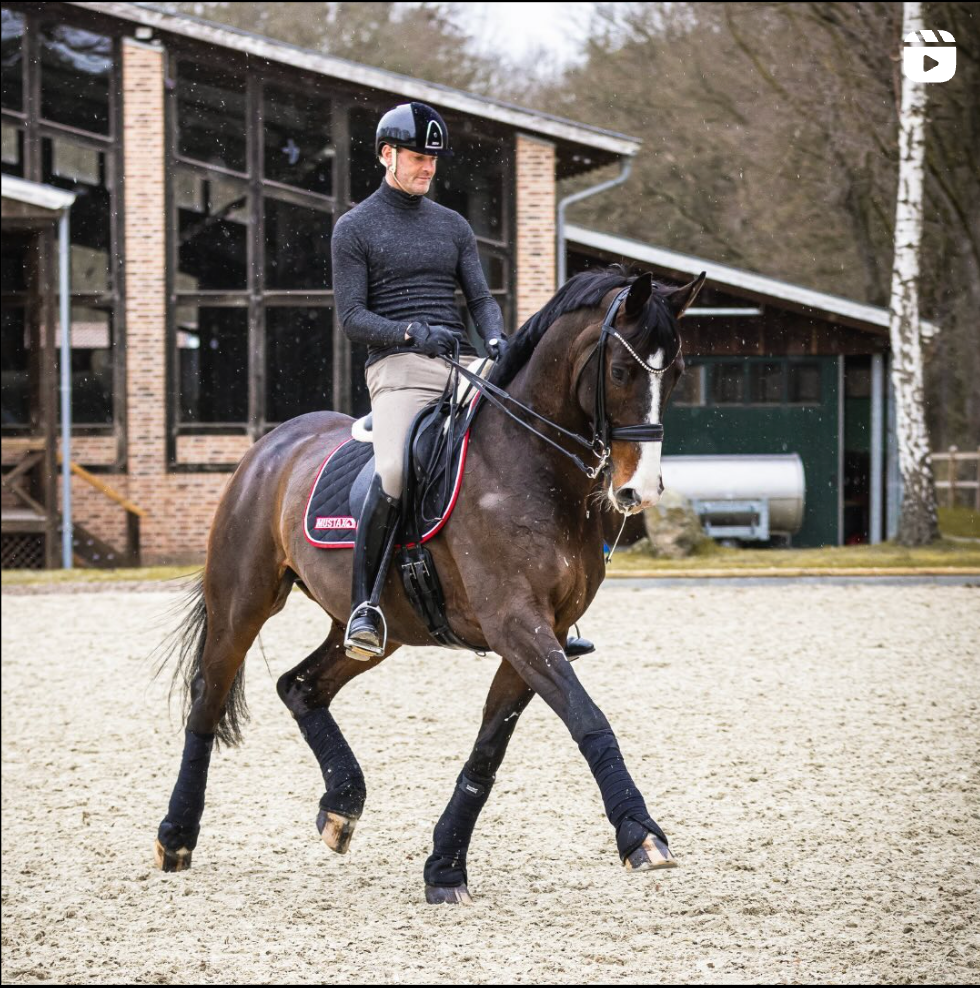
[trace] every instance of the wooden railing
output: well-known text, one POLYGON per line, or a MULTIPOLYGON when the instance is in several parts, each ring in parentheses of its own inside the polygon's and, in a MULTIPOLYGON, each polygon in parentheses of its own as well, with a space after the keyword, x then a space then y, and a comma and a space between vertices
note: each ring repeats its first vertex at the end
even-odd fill
POLYGON ((3 444, 4 465, 0 485, 3 491, 3 504, 0 510, 0 530, 2 537, 0 548, 0 566, 23 568, 53 568, 59 564, 57 540, 58 522, 56 513, 49 512, 47 507, 56 496, 55 463, 51 448, 35 437, 4 437, 3 444))
POLYGON ((956 492, 972 490, 975 510, 980 511, 980 446, 975 452, 960 452, 956 446, 950 446, 947 452, 933 452, 932 456, 937 492, 946 490, 946 504, 951 507, 956 505, 956 492), (965 463, 973 463, 973 480, 961 478, 959 467, 965 463))
MULTIPOLYGON (((147 512, 121 494, 109 485, 74 461, 69 464, 70 472, 122 507, 127 513, 127 530, 125 556, 129 565, 138 566, 140 561, 140 520, 146 516, 147 512)), ((63 461, 59 452, 57 459, 59 464, 63 461)))
MULTIPOLYGON (((60 535, 62 520, 58 507, 58 466, 61 462, 61 455, 36 438, 4 439, 4 455, 9 459, 0 478, 4 499, 0 522, 3 538, 1 565, 56 568, 61 560, 60 535)), ((78 565, 103 566, 138 566, 140 562, 140 522, 148 513, 124 496, 103 480, 75 462, 70 462, 70 472, 126 511, 126 545, 122 550, 110 545, 77 521, 73 526, 73 554, 78 565)))

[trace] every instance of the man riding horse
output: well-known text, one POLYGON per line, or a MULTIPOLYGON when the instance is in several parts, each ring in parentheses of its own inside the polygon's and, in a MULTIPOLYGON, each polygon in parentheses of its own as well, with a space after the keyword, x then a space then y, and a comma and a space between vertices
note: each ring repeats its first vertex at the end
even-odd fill
MULTIPOLYGON (((383 573, 385 534, 399 521, 404 481, 404 447, 413 418, 423 407, 442 395, 453 369, 450 362, 435 358, 476 355, 455 305, 456 281, 462 286, 472 318, 491 358, 500 359, 508 346, 501 311, 486 282, 473 229, 461 214, 426 198, 439 158, 452 156, 447 126, 438 111, 419 101, 396 106, 382 116, 375 134, 375 151, 386 172, 378 190, 338 220, 332 234, 333 285, 339 319, 348 339, 368 345, 365 375, 371 399, 376 472, 365 498, 357 526, 353 562, 351 612, 343 645, 351 658, 369 660, 384 652, 379 609, 370 604, 371 589, 383 573)), ((592 642, 569 635, 566 651, 574 655, 592 651, 592 642)))

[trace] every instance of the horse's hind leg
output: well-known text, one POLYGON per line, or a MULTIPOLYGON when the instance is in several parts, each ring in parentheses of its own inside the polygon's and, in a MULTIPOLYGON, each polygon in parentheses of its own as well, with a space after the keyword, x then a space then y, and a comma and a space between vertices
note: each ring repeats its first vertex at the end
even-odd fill
POLYGON ((507 661, 502 661, 495 675, 484 707, 482 724, 472 751, 457 780, 455 791, 434 830, 433 851, 425 865, 424 872, 426 901, 431 904, 447 903, 468 904, 472 902, 467 887, 466 855, 477 819, 486 801, 520 715, 533 697, 533 692, 507 661))
POLYGON ((169 802, 168 811, 160 825, 155 846, 155 862, 163 871, 179 871, 190 867, 192 853, 197 843, 204 806, 208 771, 214 740, 233 746, 241 742, 240 725, 247 715, 244 698, 243 661, 265 620, 284 606, 293 577, 277 575, 261 580, 255 574, 262 569, 240 566, 219 569, 210 562, 193 598, 191 611, 183 626, 183 646, 178 676, 182 672, 190 703, 185 725, 185 741, 179 774, 169 802), (246 587, 238 583, 246 573, 251 581, 246 587))
POLYGON ((362 813, 366 797, 364 776, 354 754, 329 711, 329 705, 343 686, 356 676, 375 666, 400 646, 389 646, 383 655, 367 661, 348 658, 343 645, 345 626, 333 622, 328 638, 296 667, 281 676, 276 686, 279 695, 298 723, 301 732, 316 757, 324 779, 325 791, 320 801, 316 825, 326 846, 339 853, 346 853, 356 823, 362 813))

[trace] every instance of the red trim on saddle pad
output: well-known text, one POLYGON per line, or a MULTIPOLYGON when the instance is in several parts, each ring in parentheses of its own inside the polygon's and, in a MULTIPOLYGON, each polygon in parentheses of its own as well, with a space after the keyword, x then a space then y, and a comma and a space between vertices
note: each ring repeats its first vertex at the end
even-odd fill
MULTIPOLYGON (((303 533, 308 543, 318 548, 325 549, 354 548, 354 541, 317 542, 309 537, 306 522, 313 497, 320 480, 329 463, 342 448, 354 440, 352 436, 337 445, 328 455, 321 465, 313 482, 303 515, 303 533)), ((462 440, 459 461, 451 497, 445 512, 433 526, 421 536, 420 542, 424 543, 436 535, 449 519, 458 498, 463 476, 470 433, 469 427, 462 440)), ((323 531, 349 529, 356 532, 357 522, 353 517, 345 515, 336 516, 317 516, 313 525, 316 531, 323 531)), ((471 409, 480 396, 478 392, 470 404, 471 409)), ((402 548, 402 543, 396 543, 396 548, 402 548)), ((417 544, 410 542, 408 548, 417 544)))

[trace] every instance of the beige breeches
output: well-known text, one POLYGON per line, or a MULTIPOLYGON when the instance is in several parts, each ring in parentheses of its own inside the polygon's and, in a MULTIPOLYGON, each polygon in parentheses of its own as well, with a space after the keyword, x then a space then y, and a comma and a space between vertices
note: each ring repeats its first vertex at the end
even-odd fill
POLYGON ((404 454, 408 431, 415 416, 424 406, 442 395, 452 368, 441 359, 413 353, 396 353, 383 358, 366 368, 366 382, 370 393, 372 409, 372 432, 375 456, 376 470, 380 475, 384 491, 392 498, 401 498, 404 485, 404 454))

